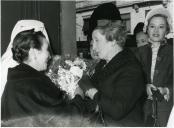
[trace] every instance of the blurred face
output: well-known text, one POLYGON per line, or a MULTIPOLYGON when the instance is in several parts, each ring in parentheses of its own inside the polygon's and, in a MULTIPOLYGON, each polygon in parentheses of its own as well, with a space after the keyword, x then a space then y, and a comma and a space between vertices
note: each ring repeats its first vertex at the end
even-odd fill
POLYGON ((147 44, 148 43, 148 39, 147 35, 143 32, 140 32, 136 34, 136 37, 137 47, 143 46, 147 44))
POLYGON ((147 31, 149 38, 152 42, 159 42, 163 40, 164 39, 167 32, 167 26, 166 21, 164 17, 153 17, 150 21, 148 27, 148 31, 147 31))
POLYGON ((110 43, 106 40, 105 35, 103 35, 101 34, 101 30, 97 29, 93 31, 92 36, 92 42, 93 50, 96 51, 99 58, 102 59, 106 60, 109 52, 111 48, 112 48, 111 43, 110 43))
POLYGON ((91 41, 90 52, 92 59, 96 60, 99 59, 98 56, 97 52, 93 49, 93 41, 91 41))
POLYGON ((50 58, 50 54, 48 50, 49 45, 48 44, 48 40, 47 42, 46 38, 41 37, 40 39, 43 44, 42 45, 41 50, 37 50, 38 52, 36 54, 36 61, 35 59, 37 66, 37 70, 39 71, 43 71, 47 69, 47 65, 48 61, 50 58))

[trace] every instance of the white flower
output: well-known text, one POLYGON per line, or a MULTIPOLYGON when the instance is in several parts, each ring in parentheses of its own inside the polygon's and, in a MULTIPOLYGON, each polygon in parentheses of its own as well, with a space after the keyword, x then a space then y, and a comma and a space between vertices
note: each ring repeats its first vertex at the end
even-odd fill
POLYGON ((49 70, 49 73, 47 74, 50 78, 61 90, 65 91, 67 95, 68 95, 70 99, 73 99, 75 96, 75 91, 79 85, 78 84, 79 80, 82 78, 83 72, 87 69, 87 65, 86 64, 83 60, 79 58, 75 58, 75 60, 74 61, 70 60, 62 60, 66 63, 65 64, 65 65, 60 65, 64 63, 55 63, 61 61, 59 57, 58 59, 53 61, 54 63, 52 63, 52 68, 55 69, 55 68, 59 70, 49 70), (66 64, 67 65, 71 67, 70 68, 66 68, 66 64), (52 72, 55 71, 57 72, 52 72))
POLYGON ((78 82, 82 76, 83 75, 83 71, 78 67, 76 66, 74 66, 70 68, 70 70, 63 69, 62 67, 59 68, 58 73, 59 76, 58 81, 59 85, 60 83, 60 88, 68 94, 71 99, 75 97, 75 93, 74 95, 76 89, 78 86, 78 82))
POLYGON ((65 60, 65 63, 69 65, 69 66, 73 66, 74 65, 72 61, 70 60, 65 60))
POLYGON ((87 67, 85 63, 82 59, 78 58, 77 57, 74 61, 74 64, 80 66, 81 66, 82 70, 84 70, 85 71, 87 67))
POLYGON ((74 75, 79 77, 80 78, 81 78, 83 74, 83 70, 81 69, 77 66, 73 66, 70 68, 70 72, 74 75))

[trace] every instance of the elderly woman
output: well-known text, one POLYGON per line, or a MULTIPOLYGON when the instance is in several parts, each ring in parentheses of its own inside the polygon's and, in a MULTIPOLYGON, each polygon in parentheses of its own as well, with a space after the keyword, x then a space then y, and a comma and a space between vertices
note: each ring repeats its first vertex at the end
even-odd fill
POLYGON ((88 34, 87 37, 90 42, 92 39, 92 33, 95 28, 95 27, 99 26, 103 26, 109 23, 116 24, 120 24, 122 19, 121 18, 120 12, 116 5, 112 3, 103 3, 101 4, 95 8, 90 18, 89 25, 89 33, 86 34, 88 34))
POLYGON ((91 82, 88 81, 88 77, 83 77, 79 83, 81 87, 85 92, 86 96, 90 97, 91 99, 95 100, 104 115, 104 119, 108 126, 142 126, 142 105, 144 96, 145 88, 144 81, 143 72, 140 65, 134 55, 130 50, 124 49, 124 45, 126 36, 125 27, 121 25, 107 24, 106 26, 100 27, 95 28, 92 34, 93 49, 97 52, 98 56, 101 60, 97 66, 96 66, 94 75, 91 78, 91 82))
MULTIPOLYGON (((158 113, 153 113, 153 117, 155 117, 155 124, 153 125, 159 126, 163 126, 163 127, 167 125, 167 121, 173 104, 173 43, 169 42, 168 41, 165 37, 167 34, 171 32, 172 28, 171 20, 172 20, 168 11, 164 8, 160 7, 152 10, 148 13, 145 22, 145 31, 147 32, 148 36, 148 44, 139 48, 138 51, 138 57, 143 67, 144 71, 146 75, 147 86, 147 92, 148 98, 149 100, 153 100, 153 108, 152 105, 153 111, 158 113), (152 95, 154 91, 157 92, 153 94, 157 94, 158 91, 158 95, 152 95), (154 100, 157 98, 157 101, 154 100)), ((146 111, 150 111, 149 109, 146 111)))

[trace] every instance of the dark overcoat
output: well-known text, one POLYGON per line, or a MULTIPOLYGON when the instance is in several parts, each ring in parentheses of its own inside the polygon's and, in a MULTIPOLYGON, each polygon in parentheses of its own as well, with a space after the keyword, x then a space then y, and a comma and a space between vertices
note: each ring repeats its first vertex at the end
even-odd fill
POLYGON ((6 119, 17 118, 21 117, 34 115, 39 114, 53 114, 68 113, 70 116, 71 110, 74 108, 70 105, 69 104, 68 106, 63 97, 63 95, 62 91, 55 86, 47 76, 40 72, 25 64, 21 64, 16 67, 12 68, 9 69, 8 74, 7 82, 1 101, 1 119, 6 119))
POLYGON ((139 63, 134 55, 130 50, 126 49, 117 54, 106 66, 102 61, 96 66, 96 70, 93 76, 92 77, 92 82, 94 86, 98 89, 98 93, 96 94, 94 98, 101 108, 103 112, 104 116, 104 118, 108 126, 143 126, 142 119, 143 121, 143 113, 142 106, 144 101, 145 95, 145 84, 144 80, 143 71, 139 63))
POLYGON ((169 89, 170 93, 169 92, 170 97, 169 101, 162 100, 162 102, 158 102, 158 121, 159 125, 165 127, 167 124, 168 118, 173 105, 173 41, 169 41, 165 42, 161 42, 161 44, 158 51, 156 61, 155 69, 153 78, 153 82, 151 82, 151 72, 152 54, 151 43, 148 44, 144 46, 138 48, 136 52, 136 55, 142 66, 146 77, 146 83, 151 83, 157 87, 166 87, 169 89))

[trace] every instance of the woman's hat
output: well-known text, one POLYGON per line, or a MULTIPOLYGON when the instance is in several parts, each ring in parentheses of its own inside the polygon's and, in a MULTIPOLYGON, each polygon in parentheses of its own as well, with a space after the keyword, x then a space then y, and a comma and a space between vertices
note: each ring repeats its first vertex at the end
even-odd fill
POLYGON ((105 20, 103 19, 112 20, 121 20, 121 16, 119 11, 115 4, 111 3, 104 3, 100 5, 96 8, 94 10, 90 18, 89 29, 89 34, 91 34, 93 30, 97 25, 97 20, 105 20))
POLYGON ((115 20, 121 20, 120 12, 119 11, 117 7, 115 7, 117 6, 111 3, 105 3, 100 5, 94 10, 94 11, 92 15, 91 14, 91 19, 98 20, 102 19, 115 20))
POLYGON ((163 15, 167 17, 167 21, 169 25, 170 31, 169 29, 169 33, 172 32, 172 19, 170 14, 168 10, 163 7, 160 7, 153 9, 150 11, 148 13, 145 19, 145 24, 144 22, 145 26, 144 24, 144 29, 143 29, 145 33, 147 30, 147 28, 149 19, 155 15, 159 14, 163 15))

